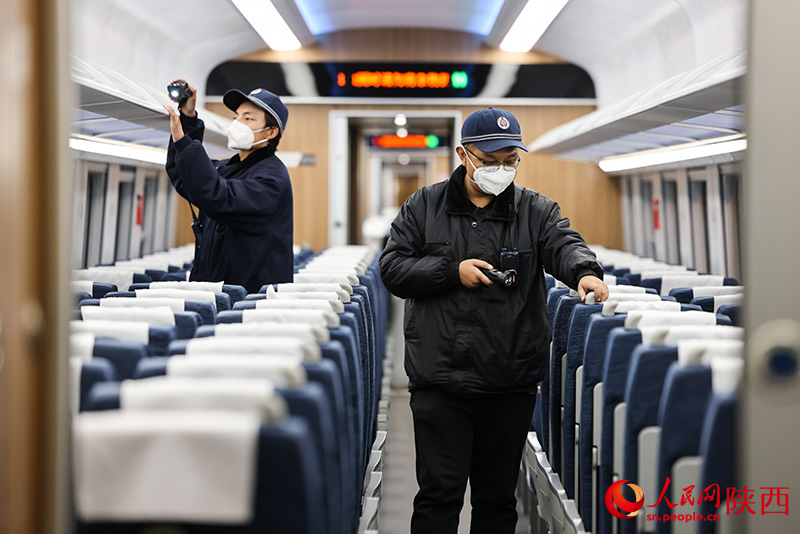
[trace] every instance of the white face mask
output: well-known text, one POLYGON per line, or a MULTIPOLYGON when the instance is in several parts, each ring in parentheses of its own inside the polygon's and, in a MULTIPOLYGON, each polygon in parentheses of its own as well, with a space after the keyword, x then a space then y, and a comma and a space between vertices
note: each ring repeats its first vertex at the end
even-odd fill
POLYGON ((248 126, 237 120, 233 120, 227 131, 228 139, 228 148, 235 151, 244 150, 250 150, 253 146, 269 141, 266 139, 255 142, 255 133, 263 131, 270 127, 266 127, 258 130, 251 130, 248 126))
POLYGON ((500 165, 494 166, 485 166, 477 169, 472 162, 466 149, 462 146, 467 153, 466 158, 474 168, 472 180, 484 193, 496 196, 503 192, 515 179, 516 169, 500 165))

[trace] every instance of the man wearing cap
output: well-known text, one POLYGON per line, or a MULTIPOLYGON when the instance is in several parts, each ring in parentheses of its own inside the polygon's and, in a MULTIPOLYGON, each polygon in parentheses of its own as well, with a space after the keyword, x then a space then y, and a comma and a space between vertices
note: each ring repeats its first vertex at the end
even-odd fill
POLYGON ((533 413, 537 383, 543 379, 548 361, 549 343, 544 274, 545 270, 584 296, 594 290, 598 302, 605 300, 609 290, 602 280, 603 270, 581 236, 571 228, 555 202, 536 192, 513 183, 520 161, 519 150, 526 151, 517 119, 507 111, 490 108, 471 113, 462 126, 462 145, 456 149, 462 163, 447 181, 423 188, 409 197, 392 225, 389 241, 379 261, 383 282, 394 295, 405 299, 405 368, 409 377, 417 459, 416 467, 419 490, 415 498, 411 534, 456 533, 467 481, 471 488, 471 534, 513 534, 517 521, 515 491, 522 450, 533 413), (489 272, 493 269, 513 275, 506 286, 507 277, 489 272))
POLYGON ((203 148, 204 123, 196 114, 196 90, 190 86, 193 96, 180 106, 180 116, 169 106, 171 133, 166 168, 171 181, 178 193, 200 209, 193 222, 196 244, 191 280, 227 282, 244 286, 250 293, 255 293, 265 284, 291 282, 293 278, 293 203, 291 183, 287 169, 275 153, 288 119, 288 110, 279 97, 264 89, 257 89, 248 94, 235 89, 228 91, 223 98, 224 104, 235 113, 228 131, 228 148, 239 152, 228 160, 212 161, 203 148))

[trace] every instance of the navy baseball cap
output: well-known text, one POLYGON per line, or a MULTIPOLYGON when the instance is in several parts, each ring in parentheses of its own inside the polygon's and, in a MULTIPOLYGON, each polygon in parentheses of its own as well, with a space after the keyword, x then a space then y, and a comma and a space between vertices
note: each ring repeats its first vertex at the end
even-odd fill
POLYGON ((485 154, 509 147, 518 147, 527 152, 527 146, 522 142, 521 129, 516 118, 512 114, 504 110, 490 107, 470 114, 463 123, 461 133, 461 144, 472 143, 485 154))
POLYGON ((288 121, 288 110, 278 96, 262 88, 251 91, 248 95, 237 89, 232 89, 225 93, 223 97, 223 102, 231 111, 236 111, 243 102, 248 101, 263 109, 275 119, 281 132, 283 132, 288 121))

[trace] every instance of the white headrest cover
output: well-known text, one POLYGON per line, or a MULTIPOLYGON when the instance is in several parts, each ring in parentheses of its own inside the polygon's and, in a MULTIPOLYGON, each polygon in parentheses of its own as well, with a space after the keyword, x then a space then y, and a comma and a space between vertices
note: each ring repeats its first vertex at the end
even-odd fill
POLYGON ((70 287, 71 291, 76 292, 85 292, 93 295, 93 281, 70 281, 70 287))
POLYGON ((77 515, 85 521, 227 523, 242 524, 252 520, 259 431, 262 421, 256 413, 194 410, 162 411, 113 410, 79 413, 72 421, 73 440, 72 445, 77 515), (186 497, 189 487, 203 489, 186 497))
POLYGON ((619 294, 647 294, 647 289, 643 287, 630 285, 614 285, 608 284, 609 292, 619 294))
POLYGON ((216 297, 214 293, 206 291, 196 291, 176 289, 139 289, 135 291, 137 298, 175 298, 193 301, 200 301, 211 302, 216 307, 216 297))
POLYGON ((300 272, 302 273, 295 274, 293 278, 294 283, 332 283, 348 285, 352 287, 361 285, 358 276, 331 272, 300 272))
POLYGON ((339 315, 331 311, 296 309, 249 309, 243 311, 243 323, 261 322, 304 323, 331 328, 338 328, 341 324, 339 315))
POLYGON ((71 279, 75 281, 89 281, 103 283, 110 283, 115 285, 119 291, 127 291, 133 282, 134 272, 130 271, 114 270, 93 268, 84 270, 76 270, 72 272, 71 279))
POLYGON ((182 377, 158 376, 140 380, 126 380, 121 383, 120 394, 120 408, 126 410, 212 410, 245 411, 255 412, 263 418, 272 421, 284 418, 286 414, 286 407, 283 401, 276 402, 274 387, 270 381, 264 378, 207 378, 201 379, 182 377))
POLYGON ((185 309, 185 304, 183 299, 171 298, 141 298, 119 297, 104 298, 99 300, 99 304, 101 308, 147 308, 168 307, 174 312, 183 312, 185 309))
POLYGON ((214 293, 222 293, 224 282, 210 282, 188 281, 170 281, 162 282, 152 282, 150 285, 150 289, 175 289, 191 291, 202 291, 214 293))
POLYGON ((358 270, 354 267, 342 267, 344 266, 329 267, 321 264, 316 266, 312 265, 308 265, 300 270, 299 272, 303 274, 320 273, 333 273, 358 277, 359 275, 358 270))
POLYGON ((298 323, 284 323, 262 322, 260 323, 224 323, 216 325, 214 330, 217 337, 249 336, 262 337, 294 337, 304 342, 325 344, 330 342, 330 330, 325 326, 314 326, 310 324, 298 323))
POLYGON ((604 274, 603 279, 604 282, 609 286, 618 284, 617 283, 617 277, 613 275, 608 274, 604 274))
POLYGON ((126 340, 137 341, 145 344, 149 343, 149 324, 144 322, 113 321, 107 320, 94 320, 90 321, 70 321, 71 333, 90 333, 100 337, 109 337, 126 340))
POLYGON ((706 363, 706 354, 710 352, 722 355, 741 357, 744 345, 744 341, 732 339, 694 339, 683 339, 678 341, 678 361, 684 365, 698 365, 706 363))
POLYGON ((610 300, 603 303, 603 316, 611 316, 617 313, 627 313, 636 310, 654 310, 670 312, 681 312, 681 304, 676 302, 664 301, 628 301, 610 300))
POLYGON ((677 288, 683 288, 709 286, 723 286, 725 277, 712 275, 697 275, 693 276, 685 275, 678 275, 674 276, 662 276, 661 295, 669 295, 670 290, 677 288))
POLYGON ((734 393, 737 389, 744 371, 744 359, 730 356, 712 356, 709 363, 712 371, 712 389, 714 393, 722 395, 734 393))
POLYGON ((715 296, 725 295, 742 294, 744 293, 744 286, 710 286, 706 287, 692 287, 694 297, 715 296))
POLYGON ((182 376, 200 378, 210 377, 261 378, 269 379, 277 387, 300 387, 306 383, 306 373, 302 365, 302 356, 289 356, 267 355, 256 357, 252 355, 227 354, 216 356, 210 355, 202 357, 172 356, 167 362, 167 376, 182 376))
POLYGON ((69 335, 70 341, 70 356, 74 357, 78 357, 83 360, 92 359, 96 335, 89 333, 77 333, 69 335))
POLYGON ((689 311, 677 313, 654 310, 635 310, 629 312, 625 320, 625 329, 641 329, 645 327, 652 326, 686 325, 686 324, 697 325, 716 325, 716 315, 712 313, 697 311, 689 311))
POLYGON ((718 311, 721 306, 728 305, 742 305, 744 302, 744 294, 734 294, 732 295, 722 295, 714 297, 714 301, 715 311, 718 311))
POLYGON ((112 308, 96 306, 81 306, 81 313, 84 321, 102 320, 119 321, 130 321, 143 322, 152 325, 158 325, 175 326, 175 321, 174 312, 167 306, 148 308, 112 308))
MULTIPOLYGON (((286 284, 279 284, 274 288, 279 292, 336 292, 340 294, 343 292, 349 295, 353 295, 353 289, 349 284, 331 283, 290 283, 286 284)), ((268 289, 272 287, 274 286, 268 286, 268 289)))
POLYGON ((193 338, 186 343, 186 356, 233 353, 244 354, 262 354, 294 356, 301 357, 306 363, 315 363, 321 360, 321 349, 317 343, 305 343, 297 338, 285 337, 244 337, 238 338, 213 336, 211 337, 193 338))
POLYGON ((643 270, 640 274, 642 280, 656 278, 662 278, 665 276, 697 276, 700 274, 695 271, 690 271, 683 267, 679 269, 663 269, 643 270))
POLYGON ((311 293, 268 293, 266 299, 256 301, 256 309, 315 309, 327 311, 333 311, 338 314, 345 311, 344 304, 335 293, 309 292, 311 293))
POLYGON ((676 346, 679 341, 685 339, 743 339, 743 329, 738 327, 715 325, 711 326, 707 325, 674 325, 670 326, 653 326, 645 327, 640 330, 642 336, 643 344, 649 346, 676 346))

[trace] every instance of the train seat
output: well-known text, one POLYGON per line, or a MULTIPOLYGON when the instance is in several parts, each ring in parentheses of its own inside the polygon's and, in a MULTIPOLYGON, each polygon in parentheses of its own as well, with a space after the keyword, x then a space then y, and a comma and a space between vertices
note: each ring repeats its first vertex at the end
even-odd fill
POLYGON ((649 287, 655 289, 660 295, 669 295, 670 291, 677 288, 699 287, 712 286, 710 287, 729 286, 739 286, 737 279, 713 275, 687 275, 671 275, 653 278, 643 279, 640 285, 644 287, 649 287))
POLYGON ((727 285, 723 286, 688 287, 672 289, 669 294, 675 297, 679 302, 686 303, 690 303, 692 299, 707 296, 714 296, 738 294, 744 293, 744 286, 736 285, 731 286, 727 285))
POLYGON ((690 303, 700 306, 703 310, 717 312, 721 306, 736 305, 741 305, 744 301, 744 294, 740 293, 738 294, 696 297, 690 303))
POLYGON ((146 345, 149 356, 167 355, 169 343, 178 338, 174 326, 152 325, 145 322, 100 320, 83 321, 74 319, 70 324, 71 333, 91 333, 99 337, 107 337, 140 342, 146 345))
POLYGON ((91 299, 81 302, 80 305, 97 306, 113 308, 148 307, 153 307, 168 306, 175 312, 195 312, 201 317, 201 325, 211 325, 215 324, 216 318, 216 308, 214 303, 206 301, 195 301, 182 298, 148 298, 134 299, 127 297, 109 297, 102 299, 91 299))
POLYGON ((176 336, 180 339, 188 339, 193 337, 197 328, 201 323, 199 314, 192 312, 175 312, 168 306, 146 307, 133 307, 121 308, 94 306, 81 306, 80 310, 83 321, 99 320, 144 322, 153 325, 160 325, 171 326, 175 328, 176 336))

